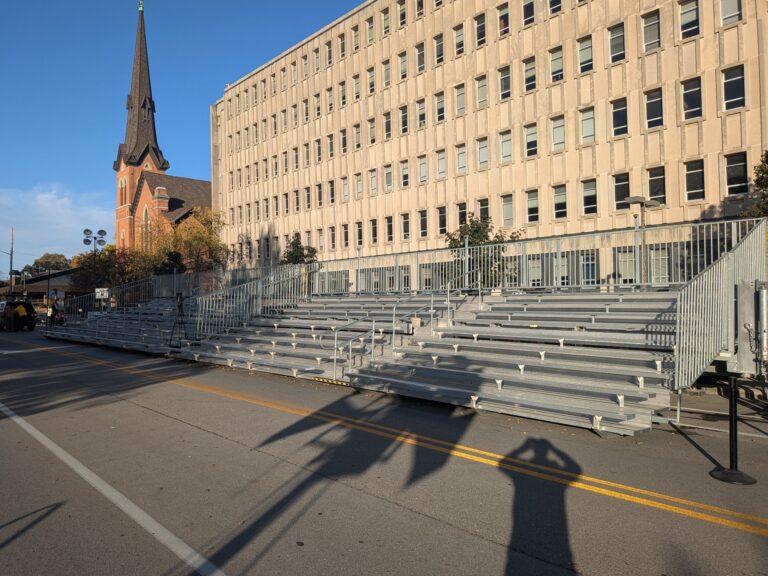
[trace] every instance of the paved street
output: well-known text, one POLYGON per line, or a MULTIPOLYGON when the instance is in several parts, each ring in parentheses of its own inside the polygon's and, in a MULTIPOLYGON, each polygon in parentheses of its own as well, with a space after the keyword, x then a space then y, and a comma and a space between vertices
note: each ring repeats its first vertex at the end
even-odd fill
POLYGON ((743 487, 722 484, 708 477, 714 462, 727 463, 727 436, 701 431, 681 435, 666 427, 635 438, 601 438, 589 431, 354 391, 318 383, 197 365, 44 339, 36 333, 0 333, 0 575, 155 575, 200 574, 521 575, 768 575, 768 439, 758 434, 740 440, 742 468, 759 479, 757 486, 743 487))

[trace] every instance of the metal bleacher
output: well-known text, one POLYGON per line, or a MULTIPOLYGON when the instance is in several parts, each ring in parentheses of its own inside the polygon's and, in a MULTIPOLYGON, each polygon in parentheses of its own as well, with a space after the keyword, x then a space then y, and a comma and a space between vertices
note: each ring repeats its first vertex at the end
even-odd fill
POLYGON ((182 316, 170 298, 153 298, 117 313, 95 314, 77 327, 50 330, 46 335, 171 355, 180 359, 338 383, 356 387, 618 434, 631 434, 650 429, 658 413, 670 407, 671 396, 692 385, 713 360, 733 354, 733 287, 740 282, 765 279, 765 268, 753 264, 765 261, 765 221, 748 220, 578 236, 454 250, 395 255, 278 268, 251 274, 249 279, 209 293, 188 295, 182 316))

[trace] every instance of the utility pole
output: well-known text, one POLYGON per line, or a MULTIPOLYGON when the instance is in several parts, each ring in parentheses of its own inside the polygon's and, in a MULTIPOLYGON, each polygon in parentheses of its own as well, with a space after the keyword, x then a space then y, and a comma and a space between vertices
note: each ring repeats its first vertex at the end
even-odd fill
POLYGON ((10 256, 10 268, 9 272, 10 280, 10 294, 13 294, 14 290, 14 284, 13 263, 14 241, 14 230, 11 226, 11 231, 10 256))

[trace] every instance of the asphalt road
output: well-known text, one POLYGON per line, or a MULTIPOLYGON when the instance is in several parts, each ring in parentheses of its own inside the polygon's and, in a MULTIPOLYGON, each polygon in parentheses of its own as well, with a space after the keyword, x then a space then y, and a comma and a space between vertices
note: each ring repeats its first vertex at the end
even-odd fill
POLYGON ((768 575, 768 439, 746 438, 740 443, 742 468, 760 480, 754 487, 731 486, 712 480, 708 474, 716 462, 727 462, 727 437, 716 433, 690 432, 685 436, 665 427, 635 438, 601 438, 588 431, 355 391, 346 388, 255 373, 240 372, 43 339, 36 333, 0 334, 0 575, 153 575, 200 574, 521 575, 768 575))

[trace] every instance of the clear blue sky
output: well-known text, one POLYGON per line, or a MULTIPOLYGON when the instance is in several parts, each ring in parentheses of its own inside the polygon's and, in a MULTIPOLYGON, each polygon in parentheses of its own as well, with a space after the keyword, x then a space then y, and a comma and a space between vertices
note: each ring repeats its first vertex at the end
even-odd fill
MULTIPOLYGON (((20 269, 45 252, 63 253, 68 257, 83 251, 82 228, 106 229, 110 242, 114 242, 115 174, 111 167, 123 138, 138 12, 137 0, 2 0, 0 22, 0 251, 10 252, 10 228, 15 227, 14 269, 20 269)), ((360 4, 363 0, 145 0, 145 21, 159 145, 171 164, 170 175, 210 179, 209 106, 222 96, 224 87, 360 4)), ((0 252, 0 278, 8 278, 9 255, 0 252)))

